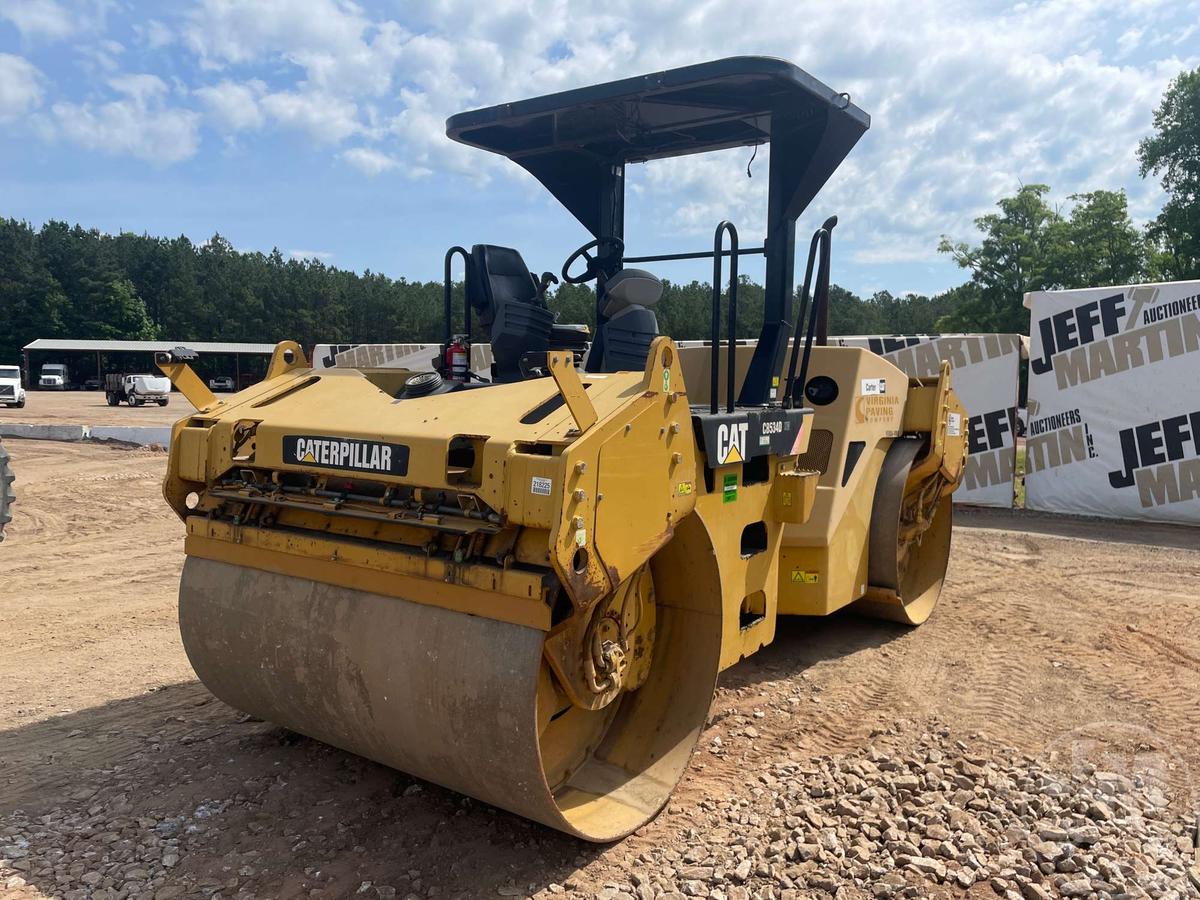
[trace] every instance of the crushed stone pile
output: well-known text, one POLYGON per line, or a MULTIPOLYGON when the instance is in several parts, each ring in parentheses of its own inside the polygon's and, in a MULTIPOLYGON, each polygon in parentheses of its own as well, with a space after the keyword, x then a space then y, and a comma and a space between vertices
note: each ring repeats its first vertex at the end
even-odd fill
MULTIPOLYGON (((475 896, 587 897, 602 900, 798 900, 810 897, 912 898, 998 895, 1006 900, 1061 898, 1200 898, 1194 799, 1151 777, 1102 771, 1085 764, 1066 772, 1011 749, 973 746, 936 727, 914 740, 897 726, 857 753, 768 764, 737 797, 701 800, 688 829, 668 831, 621 874, 608 869, 599 884, 584 869, 565 883, 483 886, 475 896)), ((226 811, 246 797, 217 798, 187 809, 135 813, 130 782, 122 782, 42 815, 13 814, 0 821, 0 897, 58 896, 68 900, 171 900, 178 897, 245 898, 262 895, 252 867, 233 870, 224 882, 198 881, 186 872, 188 852, 204 845, 226 811)), ((358 893, 366 898, 438 896, 419 885, 384 886, 364 882, 358 893)))

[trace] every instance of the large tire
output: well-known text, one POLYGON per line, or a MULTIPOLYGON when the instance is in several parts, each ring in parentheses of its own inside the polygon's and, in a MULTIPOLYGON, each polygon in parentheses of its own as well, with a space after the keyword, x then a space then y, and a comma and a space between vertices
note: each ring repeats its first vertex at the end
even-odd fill
POLYGON ((14 406, 19 409, 25 408, 26 400, 23 396, 14 406))
POLYGON ((5 448, 0 443, 0 543, 4 540, 5 527, 11 520, 11 505, 15 500, 12 487, 15 478, 11 470, 9 456, 5 448))
POLYGON ((167 407, 169 400, 169 398, 163 398, 158 401, 158 404, 162 407, 167 407))
POLYGON ((947 494, 941 498, 933 515, 932 523, 919 539, 901 544, 901 512, 909 475, 916 457, 923 448, 923 441, 913 438, 903 438, 895 441, 889 449, 879 477, 870 521, 868 583, 872 589, 866 597, 855 602, 850 608, 860 614, 918 627, 929 618, 939 599, 947 569, 950 551, 953 510, 951 496, 947 494))
POLYGON ((117 395, 111 392, 107 392, 106 395, 107 404, 111 407, 115 407, 119 405, 120 399, 117 395))

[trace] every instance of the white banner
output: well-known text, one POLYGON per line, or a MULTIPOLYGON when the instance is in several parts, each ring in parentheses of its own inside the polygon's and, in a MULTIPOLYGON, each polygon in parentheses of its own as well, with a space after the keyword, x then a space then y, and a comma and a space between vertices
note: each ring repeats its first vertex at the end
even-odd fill
POLYGON ((314 347, 312 365, 316 368, 330 368, 340 365, 344 367, 363 368, 410 368, 416 370, 427 370, 432 368, 432 358, 438 354, 439 345, 418 343, 372 344, 318 344, 314 347))
MULTIPOLYGON (((377 344, 364 343, 360 344, 316 344, 313 351, 313 368, 347 367, 352 368, 403 368, 415 371, 431 371, 441 345, 436 343, 409 343, 377 344)), ((490 344, 472 344, 471 353, 471 367, 474 372, 486 373, 491 366, 492 358, 490 344)))
POLYGON ((936 377, 944 360, 951 364, 953 385, 969 416, 969 453, 963 483, 953 495, 955 502, 983 506, 1009 508, 1013 506, 1016 453, 1016 424, 1019 370, 1022 353, 1022 336, 1014 334, 984 334, 980 335, 910 335, 830 337, 831 343, 843 346, 863 347, 883 356, 911 377, 936 377))
POLYGON ((1062 291, 1035 292, 1025 295, 1025 306, 1031 310, 1031 328, 1026 487, 1028 508, 1106 517, 1200 524, 1200 281, 1062 291))

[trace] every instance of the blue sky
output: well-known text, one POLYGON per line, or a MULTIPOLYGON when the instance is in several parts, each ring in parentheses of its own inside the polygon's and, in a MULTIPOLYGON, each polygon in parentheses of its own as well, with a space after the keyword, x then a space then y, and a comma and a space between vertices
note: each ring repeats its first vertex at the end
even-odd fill
MULTIPOLYGON (((1162 199, 1157 182, 1139 179, 1134 151, 1170 78, 1200 64, 1200 0, 1057 0, 1010 5, 959 0, 835 3, 610 0, 602 5, 555 0, 384 0, 362 4, 341 0, 0 0, 0 214, 42 223, 51 217, 101 228, 205 239, 218 230, 237 247, 315 256, 333 265, 415 278, 440 278, 442 253, 449 244, 496 243, 519 247, 533 270, 553 269, 589 235, 514 165, 445 140, 444 119, 460 110, 738 53, 785 57, 852 98, 873 117, 873 126, 800 223, 805 233, 833 211, 840 215, 833 279, 854 290, 935 291, 963 281, 963 274, 935 252, 940 234, 970 239, 972 219, 1023 182, 1048 182, 1059 200, 1076 191, 1125 188, 1137 222, 1154 216, 1162 199)), ((753 180, 744 177, 749 150, 635 166, 629 173, 627 237, 631 252, 703 249, 718 219, 732 218, 748 244, 761 234, 767 162, 760 152, 753 180)), ((703 262, 664 270, 673 278, 706 278, 703 262)))

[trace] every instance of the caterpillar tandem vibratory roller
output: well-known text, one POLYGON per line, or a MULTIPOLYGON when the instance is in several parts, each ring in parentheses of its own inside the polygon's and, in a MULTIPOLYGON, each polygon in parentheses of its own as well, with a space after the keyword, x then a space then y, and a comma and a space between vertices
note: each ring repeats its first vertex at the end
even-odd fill
POLYGON ((180 627, 187 654, 204 685, 238 709, 591 841, 616 840, 645 823, 663 807, 695 747, 720 672, 772 642, 779 615, 824 615, 847 606, 916 626, 930 615, 941 589, 951 544, 951 494, 962 477, 967 429, 946 367, 936 379, 913 379, 866 350, 826 346, 832 217, 813 235, 798 303, 793 303, 796 220, 868 127, 870 118, 848 100, 785 61, 737 57, 455 115, 446 124, 449 138, 512 158, 543 184, 594 236, 561 269, 565 281, 596 283, 596 330, 557 323, 545 289, 556 277, 532 275, 517 250, 487 244, 447 252, 445 341, 432 370, 311 368, 297 343, 278 344, 264 381, 218 400, 195 374, 186 348, 160 354, 159 365, 198 410, 174 425, 164 495, 186 524, 186 561, 180 591, 180 627), (731 223, 718 225, 712 251, 633 256, 623 242, 626 163, 770 143, 766 241, 743 248, 731 223), (658 277, 632 264, 685 258, 713 260, 712 341, 682 347, 657 330, 658 277), (735 342, 739 257, 765 256, 765 310, 757 342, 735 342), (455 330, 449 266, 456 255, 466 260, 466 301, 461 332, 455 330), (485 373, 470 368, 471 337, 489 342, 494 361, 485 373), (728 323, 721 336, 724 266, 728 323))

